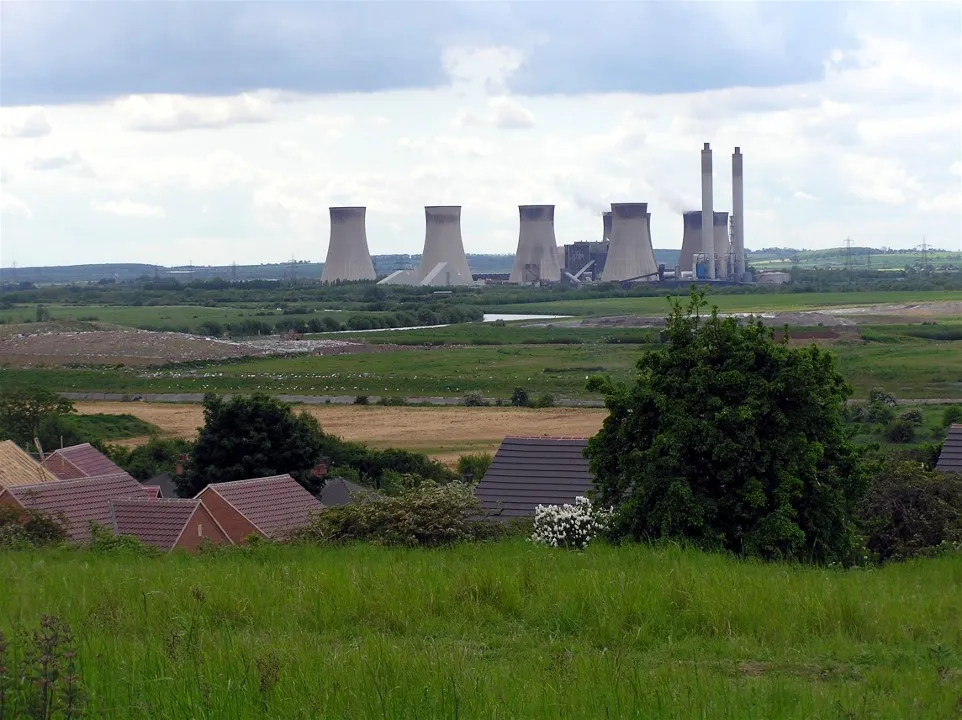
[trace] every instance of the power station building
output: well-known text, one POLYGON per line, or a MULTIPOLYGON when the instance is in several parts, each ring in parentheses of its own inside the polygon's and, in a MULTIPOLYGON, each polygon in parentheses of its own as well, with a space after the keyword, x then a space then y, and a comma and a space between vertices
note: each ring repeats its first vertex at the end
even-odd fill
POLYGON ((536 284, 542 282, 558 282, 561 278, 561 269, 554 227, 554 205, 519 205, 519 239, 515 259, 509 279, 509 283, 524 284, 536 284))
POLYGON ((329 211, 330 217, 330 237, 327 256, 322 272, 321 281, 327 283, 342 281, 375 280, 376 276, 368 246, 366 231, 366 207, 330 207, 329 211))
POLYGON ((473 281, 464 249, 460 223, 461 206, 425 206, 425 241, 418 273, 418 284, 424 286, 456 286, 471 285, 473 281))
POLYGON ((650 215, 647 211, 647 203, 612 203, 611 239, 603 273, 601 277, 604 282, 629 280, 645 278, 657 278, 658 268, 655 262, 650 235, 650 215))

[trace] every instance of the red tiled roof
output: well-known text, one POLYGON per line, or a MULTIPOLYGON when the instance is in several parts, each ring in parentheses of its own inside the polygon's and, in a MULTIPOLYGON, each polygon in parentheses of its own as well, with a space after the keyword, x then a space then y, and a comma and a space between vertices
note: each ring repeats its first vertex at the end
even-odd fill
POLYGON ((162 496, 161 490, 160 486, 154 485, 146 485, 142 484, 143 491, 147 495, 148 499, 156 500, 161 498, 162 496))
POLYGON ((324 508, 323 504, 314 497, 289 475, 285 474, 271 477, 211 484, 196 496, 201 498, 204 492, 214 492, 244 516, 267 537, 272 538, 282 536, 289 531, 306 525, 312 513, 324 508))
POLYGON ((163 498, 154 500, 142 499, 117 499, 109 501, 113 529, 117 534, 134 536, 143 543, 166 551, 174 548, 195 512, 204 505, 201 501, 194 499, 169 499, 163 498))
POLYGON ((110 527, 111 523, 109 499, 145 497, 141 485, 131 476, 122 472, 105 476, 68 480, 8 488, 7 492, 26 508, 41 511, 55 518, 62 517, 69 539, 75 542, 87 542, 90 538, 90 522, 110 527))
POLYGON ((88 443, 55 450, 41 464, 61 479, 73 479, 83 477, 95 477, 125 472, 108 458, 88 443))

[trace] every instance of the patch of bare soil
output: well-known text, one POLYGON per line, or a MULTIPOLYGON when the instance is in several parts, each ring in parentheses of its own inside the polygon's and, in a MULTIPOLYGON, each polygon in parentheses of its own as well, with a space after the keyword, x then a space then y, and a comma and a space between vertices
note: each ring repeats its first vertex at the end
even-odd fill
MULTIPOLYGON (((364 406, 319 405, 302 408, 317 418, 324 430, 348 440, 360 441, 376 447, 394 447, 424 452, 444 462, 454 463, 460 454, 475 452, 494 453, 505 435, 586 437, 597 433, 608 412, 603 409, 561 408, 546 409, 437 407, 429 408, 364 406)), ((75 404, 80 413, 132 414, 159 427, 165 435, 192 439, 203 422, 202 406, 195 404, 82 402, 75 404)))
POLYGON ((364 342, 333 339, 289 340, 273 337, 247 341, 231 341, 173 332, 158 332, 123 328, 103 329, 78 329, 27 325, 7 328, 0 335, 0 362, 25 367, 42 365, 85 364, 133 365, 144 366, 183 362, 306 353, 319 355, 386 351, 398 349, 394 346, 370 345, 364 342))

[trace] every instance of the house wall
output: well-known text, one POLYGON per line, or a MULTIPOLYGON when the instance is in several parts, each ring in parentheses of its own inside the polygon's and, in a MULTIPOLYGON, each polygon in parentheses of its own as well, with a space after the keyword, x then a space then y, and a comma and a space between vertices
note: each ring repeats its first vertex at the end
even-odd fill
POLYGON ((235 543, 239 544, 252 534, 257 534, 263 536, 246 517, 236 510, 209 486, 197 496, 203 501, 207 508, 224 529, 231 540, 235 543))
POLYGON ((190 551, 194 551, 206 541, 215 544, 229 544, 231 539, 219 528, 213 517, 202 503, 191 516, 184 530, 175 546, 176 549, 182 549, 190 551))
POLYGON ((4 505, 22 509, 24 507, 5 489, 0 488, 0 505, 4 505))

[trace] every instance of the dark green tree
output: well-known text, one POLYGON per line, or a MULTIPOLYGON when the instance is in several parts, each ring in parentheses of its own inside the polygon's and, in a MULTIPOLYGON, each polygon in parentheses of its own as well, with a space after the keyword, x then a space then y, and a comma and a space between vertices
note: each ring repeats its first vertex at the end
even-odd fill
POLYGON ((320 482, 311 472, 321 455, 323 433, 316 419, 304 412, 295 415, 290 405, 266 395, 236 396, 227 401, 209 393, 204 399, 204 425, 201 429, 186 474, 177 480, 179 493, 183 497, 193 496, 209 484, 289 473, 311 492, 318 491, 320 482))
POLYGON ((647 352, 637 363, 638 375, 632 386, 597 377, 589 380, 589 389, 604 392, 610 414, 586 450, 602 502, 617 506, 617 527, 623 535, 639 539, 684 538, 701 546, 772 558, 804 559, 819 562, 848 560, 857 540, 854 510, 867 489, 867 475, 859 452, 854 448, 843 422, 843 406, 851 391, 837 371, 833 356, 814 347, 794 349, 761 322, 718 317, 717 307, 706 318, 704 293, 693 291, 687 306, 674 299, 666 330, 668 346, 647 352))
POLYGON ((39 436, 44 422, 56 417, 67 415, 75 411, 73 403, 53 392, 42 388, 28 389, 0 393, 0 439, 9 439, 24 447, 31 447, 34 438, 39 436))

